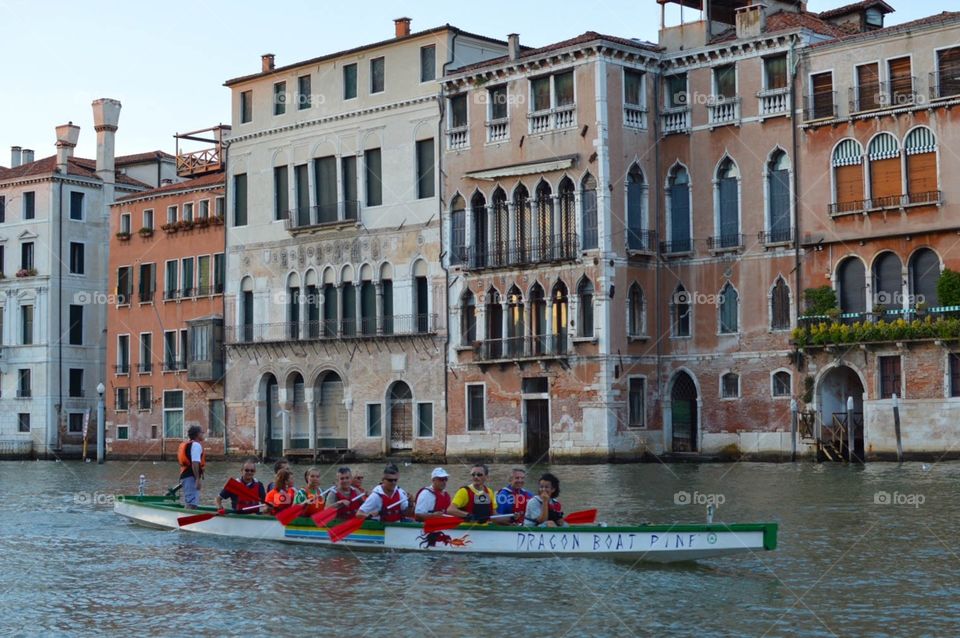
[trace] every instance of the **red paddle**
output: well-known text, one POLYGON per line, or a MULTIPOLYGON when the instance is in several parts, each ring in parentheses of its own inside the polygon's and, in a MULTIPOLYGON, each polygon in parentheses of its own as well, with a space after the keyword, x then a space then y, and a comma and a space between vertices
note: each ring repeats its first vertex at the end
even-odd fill
MULTIPOLYGON (((340 511, 339 506, 335 505, 324 509, 312 515, 311 517, 317 527, 322 527, 335 518, 340 511)), ((362 493, 350 500, 351 503, 361 499, 366 495, 362 493)))
POLYGON ((571 513, 564 516, 563 520, 570 524, 587 524, 594 523, 597 517, 598 509, 590 509, 571 513))
POLYGON ((258 490, 246 486, 238 480, 232 477, 227 482, 224 489, 235 496, 244 500, 259 502, 262 501, 258 490))
POLYGON ((454 529, 458 527, 465 522, 465 519, 453 516, 441 516, 429 518, 424 521, 423 529, 425 533, 430 533, 447 530, 454 529))
POLYGON ((335 543, 347 537, 362 526, 365 520, 364 518, 358 517, 354 518, 330 528, 328 535, 331 542, 335 543))
MULTIPOLYGON (((224 515, 219 512, 213 513, 206 513, 188 516, 180 517, 177 520, 180 527, 208 520, 217 516, 224 515)), ((260 505, 255 505, 253 506, 247 507, 240 510, 241 512, 255 509, 259 509, 260 505)))
POLYGON ((276 518, 283 526, 287 526, 294 520, 302 515, 308 506, 307 502, 300 504, 292 505, 282 510, 276 514, 276 518))

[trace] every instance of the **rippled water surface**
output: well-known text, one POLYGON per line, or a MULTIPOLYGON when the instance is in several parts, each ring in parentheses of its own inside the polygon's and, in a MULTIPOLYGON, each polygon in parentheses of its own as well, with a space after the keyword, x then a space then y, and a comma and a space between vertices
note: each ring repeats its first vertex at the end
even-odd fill
MULTIPOLYGON (((454 636, 960 636, 960 544, 957 539, 959 464, 872 464, 864 468, 803 464, 557 466, 566 511, 597 507, 606 523, 699 522, 705 517, 703 505, 677 505, 676 500, 723 499, 717 518, 726 522, 776 521, 781 525, 778 550, 675 566, 649 566, 585 558, 516 559, 492 557, 382 553, 359 554, 319 547, 235 540, 139 528, 113 515, 110 493, 135 493, 140 473, 147 476, 148 493, 161 493, 176 482, 177 467, 170 463, 0 462, 0 634, 7 635, 89 634, 244 635, 426 636, 448 638, 454 636)), ((211 464, 203 501, 212 502, 213 492, 237 465, 211 464)), ((429 466, 402 467, 401 484, 411 492, 427 482, 429 466)), ((452 487, 467 480, 467 468, 451 466, 452 487)), ((493 467, 494 486, 501 487, 510 467, 493 467)), ((363 465, 369 483, 381 466, 363 465)), ((325 479, 332 481, 332 468, 324 467, 325 479)))

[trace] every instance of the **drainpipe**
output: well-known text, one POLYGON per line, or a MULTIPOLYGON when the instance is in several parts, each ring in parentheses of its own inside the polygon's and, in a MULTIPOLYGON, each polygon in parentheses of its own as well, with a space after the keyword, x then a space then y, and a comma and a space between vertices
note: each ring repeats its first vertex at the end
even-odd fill
MULTIPOLYGON (((660 128, 659 115, 661 94, 660 93, 660 77, 654 83, 654 107, 653 112, 654 156, 655 160, 654 167, 655 178, 654 195, 656 204, 655 208, 656 242, 655 294, 654 298, 655 302, 656 348, 656 386, 662 413, 664 397, 662 395, 661 371, 663 351, 662 340, 662 324, 661 281, 662 259, 659 248, 662 230, 661 222, 663 195, 661 191, 662 185, 662 176, 660 154, 660 128)), ((661 428, 665 438, 665 423, 661 423, 661 428)), ((664 451, 666 448, 666 439, 664 438, 664 451)))
MULTIPOLYGON (((63 259, 58 259, 58 309, 57 313, 58 323, 58 363, 57 367, 58 375, 58 400, 60 408, 57 413, 56 439, 58 447, 60 447, 60 422, 64 407, 63 401, 62 374, 63 343, 62 334, 62 313, 63 291, 62 281, 63 265, 63 259)), ((64 176, 59 179, 58 192, 58 233, 59 255, 63 255, 63 185, 64 176)))
MULTIPOLYGON (((228 195, 229 173, 227 169, 230 141, 222 141, 222 131, 221 133, 221 150, 224 175, 223 196, 224 205, 223 213, 224 217, 222 227, 224 232, 223 247, 224 252, 223 265, 223 289, 221 293, 221 315, 222 319, 221 342, 221 358, 223 369, 223 375, 221 379, 221 384, 224 407, 223 425, 224 429, 223 437, 224 451, 224 456, 228 455, 228 405, 226 400, 227 396, 227 360, 226 341, 227 325, 225 307, 227 268, 227 261, 228 195)), ((258 445, 258 438, 257 427, 255 422, 254 442, 255 452, 258 445)), ((216 286, 216 273, 214 273, 214 289, 216 286)), ((216 211, 214 207, 214 215, 216 211)))
MULTIPOLYGON (((799 174, 800 167, 799 154, 799 134, 796 109, 797 103, 797 70, 800 65, 800 60, 796 56, 796 49, 797 35, 791 37, 790 51, 791 69, 790 111, 791 116, 792 152, 793 173, 792 178, 793 195, 792 200, 794 215, 794 248, 796 300, 795 307, 795 325, 799 326, 800 309, 802 301, 802 290, 800 238, 799 174)), ((799 353, 799 347, 795 345, 794 358, 798 374, 802 368, 799 353)))

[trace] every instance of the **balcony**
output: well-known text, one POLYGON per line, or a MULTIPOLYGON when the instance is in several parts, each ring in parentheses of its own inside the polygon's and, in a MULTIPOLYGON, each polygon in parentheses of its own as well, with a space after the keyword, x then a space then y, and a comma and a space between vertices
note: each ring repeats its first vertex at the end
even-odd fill
POLYGON ((918 103, 920 98, 919 93, 916 89, 917 85, 916 78, 912 76, 905 76, 886 81, 880 83, 881 87, 881 97, 884 101, 885 108, 896 108, 909 107, 918 103))
POLYGON ((693 239, 677 239, 679 240, 665 241, 660 242, 660 252, 665 255, 670 256, 675 256, 691 254, 693 251, 693 239))
POLYGON ((164 300, 167 301, 172 300, 176 300, 179 296, 179 289, 169 289, 164 291, 164 300))
POLYGON ((180 371, 187 370, 187 364, 186 360, 169 359, 164 361, 163 372, 175 372, 180 371))
POLYGON ((837 91, 824 91, 808 95, 805 100, 804 117, 805 122, 820 120, 835 119, 837 116, 837 91))
POLYGON ((285 229, 293 233, 301 231, 318 230, 346 223, 356 223, 359 213, 359 201, 353 200, 345 200, 335 203, 309 207, 309 216, 306 210, 299 211, 295 210, 288 211, 284 221, 285 229))
POLYGON ((942 191, 933 191, 915 192, 906 194, 841 202, 829 203, 828 210, 830 217, 835 217, 853 214, 866 214, 870 212, 888 210, 897 210, 922 206, 942 206, 942 191))
POLYGON ((879 82, 872 82, 870 83, 848 88, 849 98, 849 112, 852 114, 875 110, 883 107, 885 101, 882 95, 879 82))
POLYGON ((758 233, 758 241, 766 246, 785 244, 792 244, 794 240, 794 228, 788 228, 786 229, 774 229, 766 231, 762 231, 758 233))
POLYGON ((129 363, 122 363, 114 365, 114 370, 116 375, 127 375, 130 371, 130 367, 129 363))
POLYGON ((153 301, 155 290, 140 290, 138 295, 140 303, 149 303, 153 301))
POLYGON ((129 305, 133 296, 132 288, 124 291, 118 291, 116 295, 116 303, 118 306, 129 305))
POLYGON ((505 118, 502 118, 486 122, 487 138, 487 143, 492 143, 505 141, 509 139, 509 119, 505 118))
POLYGON ((415 314, 386 316, 378 318, 363 318, 358 322, 352 318, 344 318, 340 323, 340 332, 337 331, 337 321, 308 321, 301 324, 297 322, 288 322, 231 326, 225 327, 227 344, 238 345, 257 343, 279 343, 313 341, 339 341, 355 339, 362 340, 384 338, 397 338, 436 334, 438 322, 438 314, 415 314))
POLYGON ((648 112, 646 107, 638 105, 625 104, 623 108, 624 110, 624 126, 629 128, 642 129, 648 129, 647 116, 648 112))
POLYGON ((627 234, 627 249, 631 251, 646 252, 652 253, 656 251, 656 232, 652 230, 638 229, 628 229, 627 234))
POLYGON ((528 114, 528 125, 530 134, 535 134, 544 133, 554 130, 576 127, 576 106, 572 104, 557 107, 546 110, 534 112, 528 114))
POLYGON ((789 115, 790 103, 790 90, 788 86, 782 88, 762 90, 756 94, 759 102, 759 114, 761 119, 778 116, 789 115))
POLYGON ((798 327, 793 331, 793 340, 798 346, 806 348, 828 347, 855 344, 864 345, 946 340, 956 341, 960 336, 960 306, 925 309, 913 308, 907 310, 897 309, 872 312, 836 313, 832 315, 805 316, 800 318, 798 327))
POLYGON ((707 245, 709 250, 718 252, 727 251, 732 251, 742 249, 744 245, 744 235, 737 233, 730 233, 707 237, 707 245))
POLYGON ((740 112, 741 98, 738 96, 734 97, 712 96, 707 106, 708 110, 708 123, 711 128, 729 125, 739 125, 741 117, 740 112))
POLYGON ((152 373, 152 362, 143 362, 139 364, 138 369, 139 374, 148 374, 152 373))
POLYGON ((929 96, 931 100, 947 99, 950 98, 960 99, 960 68, 941 68, 939 72, 929 72, 929 96))
POLYGON ((495 339, 490 339, 477 343, 474 349, 474 360, 478 362, 486 362, 551 359, 566 357, 569 349, 568 340, 565 335, 541 335, 537 336, 524 336, 495 339))
POLYGON ((213 127, 174 135, 177 140, 176 159, 176 167, 177 175, 181 177, 193 177, 221 171, 224 167, 223 140, 224 134, 231 131, 231 126, 220 125, 213 127), (216 146, 200 150, 187 152, 180 149, 179 145, 181 140, 186 140, 195 142, 212 143, 216 146))
POLYGON ((524 243, 513 241, 496 243, 492 246, 465 246, 458 249, 465 269, 476 270, 511 267, 519 267, 573 260, 578 256, 578 237, 575 232, 565 235, 552 235, 548 241, 528 242, 524 243))
POLYGON ((661 127, 663 135, 678 134, 689 133, 691 128, 691 112, 689 106, 680 106, 665 109, 661 114, 661 127))
POLYGON ((454 128, 448 129, 446 134, 447 138, 447 146, 448 150, 457 150, 464 149, 469 147, 469 126, 461 126, 454 128))

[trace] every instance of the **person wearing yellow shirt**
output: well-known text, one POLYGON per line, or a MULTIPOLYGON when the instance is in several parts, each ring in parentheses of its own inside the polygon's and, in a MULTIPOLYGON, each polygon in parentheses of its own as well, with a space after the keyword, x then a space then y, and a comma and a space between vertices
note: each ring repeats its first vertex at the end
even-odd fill
POLYGON ((485 464, 476 464, 471 469, 471 484, 460 488, 455 494, 450 505, 447 510, 448 514, 471 521, 483 523, 488 521, 495 511, 495 499, 493 491, 486 484, 489 471, 485 464))

